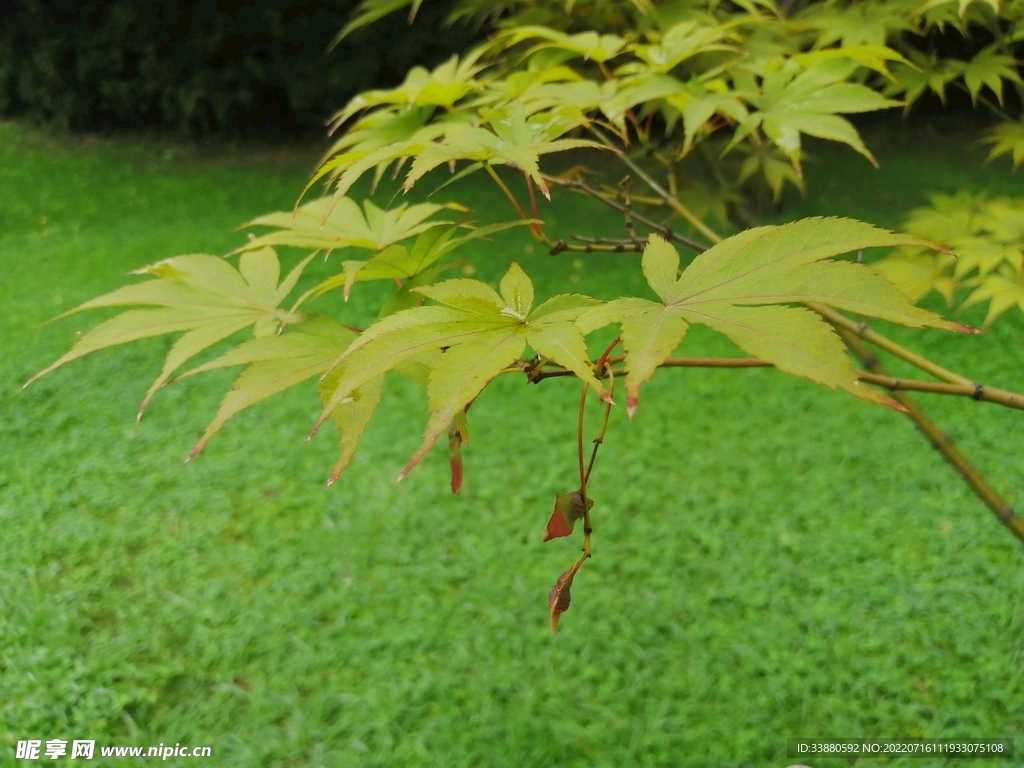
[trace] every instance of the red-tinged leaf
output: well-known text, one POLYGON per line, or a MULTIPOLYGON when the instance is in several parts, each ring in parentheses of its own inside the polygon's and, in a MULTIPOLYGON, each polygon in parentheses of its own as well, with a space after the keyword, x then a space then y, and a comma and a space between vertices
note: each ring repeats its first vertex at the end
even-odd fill
POLYGON ((586 498, 586 506, 584 507, 583 495, 578 490, 568 494, 556 492, 552 514, 546 526, 541 541, 546 541, 556 538, 569 536, 573 531, 575 522, 584 518, 585 512, 591 510, 595 502, 590 498, 586 498))
POLYGON ((555 585, 549 592, 548 601, 550 613, 551 634, 555 633, 561 614, 569 609, 571 601, 570 589, 574 578, 583 560, 581 559, 559 577, 555 585))

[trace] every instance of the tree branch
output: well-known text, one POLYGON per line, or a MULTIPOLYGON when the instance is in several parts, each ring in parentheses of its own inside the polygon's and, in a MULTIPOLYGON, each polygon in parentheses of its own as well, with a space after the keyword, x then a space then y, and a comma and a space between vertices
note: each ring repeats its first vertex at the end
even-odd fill
POLYGON ((870 329, 862 322, 858 323, 849 319, 830 307, 813 302, 805 302, 806 306, 820 315, 837 329, 842 328, 857 338, 862 339, 900 358, 937 378, 951 383, 973 385, 969 379, 946 369, 930 360, 911 351, 870 329))
MULTIPOLYGON (((1017 516, 1012 508, 988 483, 952 442, 920 409, 908 395, 893 388, 892 397, 906 408, 907 415, 930 442, 957 471, 969 485, 975 493, 990 509, 995 516, 1024 544, 1024 520, 1017 516)), ((851 350, 859 357, 866 368, 884 378, 889 378, 883 366, 854 333, 843 327, 836 328, 851 350)))
MULTIPOLYGON (((856 371, 858 379, 893 392, 912 391, 969 398, 976 401, 989 402, 1013 409, 1024 410, 1024 395, 976 383, 958 384, 924 381, 894 377, 888 374, 875 373, 873 369, 868 371, 856 371)), ((770 362, 753 358, 668 357, 659 367, 667 368, 688 367, 715 368, 752 368, 775 367, 770 362)), ((572 371, 558 367, 535 372, 530 380, 537 381, 549 378, 570 377, 575 375, 572 371)), ((625 357, 620 355, 607 358, 609 365, 623 362, 625 357)), ((867 363, 878 366, 877 358, 868 352, 867 363)), ((625 368, 614 370, 614 375, 621 376, 628 372, 625 368)), ((507 368, 505 372, 522 372, 522 367, 507 368)), ((604 371, 595 373, 600 379, 608 374, 604 371)), ((840 328, 840 333, 849 333, 840 328)))

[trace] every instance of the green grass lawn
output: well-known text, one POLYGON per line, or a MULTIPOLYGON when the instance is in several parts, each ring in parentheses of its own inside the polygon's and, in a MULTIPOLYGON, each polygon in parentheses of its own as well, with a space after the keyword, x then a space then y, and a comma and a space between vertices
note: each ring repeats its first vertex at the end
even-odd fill
MULTIPOLYGON (((548 632, 546 592, 576 555, 578 540, 539 543, 554 492, 574 489, 576 384, 556 379, 535 387, 505 376, 474 404, 463 494, 448 492, 446 451, 436 449, 401 486, 392 481, 419 441, 426 398, 400 379, 393 382, 352 466, 332 489, 323 488, 337 448, 330 430, 302 443, 319 409, 312 383, 241 414, 185 469, 181 463, 235 375, 223 370, 159 392, 139 426, 134 413, 170 342, 160 339, 97 353, 20 390, 21 383, 58 356, 102 315, 85 313, 42 327, 43 320, 123 283, 125 271, 181 252, 225 252, 243 240, 232 228, 258 214, 290 206, 314 163, 316 151, 203 150, 141 140, 58 143, 0 123, 0 744, 0 765, 13 765, 17 739, 95 739, 98 745, 209 744, 216 766, 506 767, 787 766, 786 737, 1013 737, 1024 751, 1024 560, 1021 548, 901 415, 772 371, 664 370, 648 385, 635 421, 616 411, 593 478, 596 556, 582 570, 556 638, 548 632)), ((881 171, 848 150, 817 146, 806 200, 793 202, 784 215, 849 214, 891 227, 930 192, 968 187, 1013 193, 1022 183, 1002 165, 985 168, 955 124, 903 133, 885 122, 868 131, 881 171)), ((468 249, 482 279, 494 279, 518 259, 547 295, 570 289, 604 298, 643 290, 636 255, 548 256, 519 233, 468 249)), ((977 402, 920 397, 939 422, 1009 499, 1024 507, 1020 414, 977 402)), ((981 337, 895 330, 892 335, 973 378, 1016 391, 1024 389, 1024 321, 1016 312, 981 337)), ((615 235, 622 223, 584 199, 558 193, 542 215, 556 232, 615 235)), ((481 176, 462 197, 484 222, 513 217, 481 176)), ((357 285, 353 304, 323 303, 355 325, 371 319, 376 289, 357 285)), ((696 328, 680 353, 735 355, 727 342, 696 328)), ((302 285, 328 272, 318 261, 302 285)))

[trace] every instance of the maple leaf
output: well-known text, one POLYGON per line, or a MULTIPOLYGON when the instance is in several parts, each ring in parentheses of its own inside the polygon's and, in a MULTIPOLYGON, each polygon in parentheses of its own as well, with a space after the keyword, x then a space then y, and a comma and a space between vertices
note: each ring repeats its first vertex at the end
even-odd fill
POLYGON ((409 24, 414 20, 423 0, 363 0, 356 9, 352 18, 338 34, 329 46, 329 50, 335 46, 352 32, 369 25, 382 18, 404 7, 411 6, 409 17, 409 24))
MULTIPOLYGON (((436 112, 434 107, 407 107, 395 112, 388 109, 379 109, 363 116, 337 139, 322 159, 317 171, 304 189, 303 194, 327 174, 334 178, 354 162, 384 148, 418 139, 423 142, 437 137, 439 128, 427 125, 436 112)), ((387 160, 377 164, 371 191, 375 190, 392 160, 387 160)), ((340 127, 342 123, 336 119, 330 127, 331 134, 340 127)))
MULTIPOLYGON (((660 73, 668 73, 685 61, 702 53, 728 51, 737 51, 737 47, 720 42, 732 36, 731 25, 709 26, 694 19, 675 24, 665 31, 658 41, 652 44, 633 44, 627 49, 643 62, 650 71, 660 73)), ((637 68, 625 65, 618 71, 634 72, 637 68)))
POLYGON ((534 46, 531 52, 549 48, 555 48, 599 63, 603 63, 619 55, 627 45, 624 38, 611 34, 602 34, 592 31, 569 34, 543 26, 525 26, 517 26, 495 38, 509 46, 531 39, 547 41, 534 46))
POLYGON ((859 44, 857 45, 844 45, 838 48, 820 48, 808 52, 794 54, 790 59, 805 68, 825 59, 834 58, 843 58, 879 73, 888 80, 894 81, 895 77, 889 68, 889 63, 909 64, 908 60, 900 53, 882 44, 859 44))
POLYGON ((323 315, 306 315, 286 333, 250 340, 216 358, 177 377, 176 381, 208 371, 244 365, 248 366, 236 380, 222 401, 216 414, 200 439, 192 449, 186 461, 195 457, 228 420, 241 411, 307 379, 324 374, 335 360, 357 336, 356 332, 323 315))
POLYGON ((437 304, 398 311, 369 327, 335 362, 343 370, 333 383, 333 391, 317 424, 323 423, 333 408, 367 382, 427 352, 433 352, 427 386, 430 417, 421 444, 400 475, 399 481, 413 468, 465 407, 500 373, 520 359, 527 345, 543 356, 572 371, 607 400, 611 397, 593 372, 582 333, 573 321, 596 301, 584 296, 557 296, 533 309, 533 285, 515 262, 500 281, 500 293, 481 281, 460 278, 413 289, 437 304))
POLYGON ((788 156, 796 168, 800 169, 801 151, 801 133, 846 144, 877 165, 873 156, 864 145, 855 128, 838 114, 868 112, 901 105, 885 98, 866 86, 844 81, 860 66, 855 62, 835 57, 816 62, 802 72, 793 63, 780 63, 765 74, 759 95, 750 96, 748 101, 757 108, 738 128, 730 146, 735 145, 758 127, 788 156))
POLYGON ((926 53, 913 50, 908 52, 909 62, 894 65, 895 82, 888 85, 885 91, 886 95, 895 95, 903 92, 907 105, 907 110, 927 89, 937 94, 942 102, 946 101, 945 89, 948 84, 963 74, 965 62, 954 59, 941 59, 933 52, 926 53))
POLYGON ((948 305, 952 303, 954 293, 958 285, 953 276, 953 268, 957 260, 953 255, 917 248, 904 248, 898 252, 872 264, 871 268, 877 271, 887 278, 911 299, 916 302, 933 290, 937 291, 945 299, 948 305))
POLYGON ((627 411, 631 417, 637 405, 640 387, 682 340, 690 323, 701 323, 729 337, 743 351, 772 363, 779 369, 874 402, 890 404, 888 397, 859 384, 839 338, 815 312, 787 305, 799 302, 815 302, 913 327, 926 326, 966 332, 972 330, 916 307, 890 281, 863 265, 826 259, 849 251, 878 246, 902 246, 939 247, 910 236, 891 233, 857 221, 833 218, 811 218, 785 225, 754 228, 730 237, 699 255, 678 278, 679 256, 672 245, 652 234, 642 259, 643 274, 661 302, 637 298, 618 299, 587 311, 576 322, 586 334, 614 322, 619 324, 626 353, 627 411))
MULTIPOLYGON (((597 104, 603 113, 619 130, 620 134, 625 135, 624 115, 637 104, 646 104, 664 98, 686 92, 686 85, 670 75, 650 72, 641 72, 605 82, 598 92, 597 104)), ((581 90, 578 86, 565 86, 577 92, 581 90)))
POLYGON ((769 146, 746 146, 740 148, 746 155, 741 166, 738 181, 742 182, 754 175, 759 173, 772 191, 773 199, 777 201, 781 198, 784 186, 787 181, 797 187, 802 193, 806 192, 803 178, 797 174, 793 167, 777 149, 769 146))
POLYGON ((431 71, 421 66, 412 67, 401 84, 393 89, 366 91, 355 96, 332 120, 337 124, 343 123, 362 110, 376 106, 389 106, 395 108, 414 106, 426 106, 450 108, 459 100, 481 87, 475 77, 484 67, 477 63, 484 50, 480 48, 467 54, 460 59, 458 55, 454 55, 431 71))
POLYGON ((343 271, 323 281, 300 296, 293 307, 292 313, 307 302, 314 300, 339 287, 343 289, 344 301, 348 301, 355 282, 378 280, 398 280, 401 284, 399 291, 382 307, 379 317, 384 317, 397 311, 421 304, 424 296, 412 293, 413 289, 432 283, 443 271, 456 267, 458 263, 437 265, 438 261, 466 243, 517 226, 533 224, 534 220, 518 220, 489 225, 471 230, 466 234, 456 237, 459 227, 433 226, 420 234, 411 249, 399 244, 392 245, 365 261, 347 260, 342 263, 343 271))
POLYGON ((160 374, 150 387, 139 409, 139 418, 153 395, 183 364, 203 350, 250 325, 257 337, 273 335, 289 315, 277 306, 290 293, 311 257, 307 257, 279 283, 280 265, 274 249, 263 248, 242 255, 237 269, 220 257, 202 254, 176 256, 136 270, 129 274, 154 276, 159 279, 125 286, 85 303, 59 317, 94 308, 139 305, 154 308, 129 310, 100 324, 84 334, 69 352, 31 378, 25 386, 66 363, 98 350, 140 339, 182 331, 188 331, 172 345, 160 374))
POLYGON ((989 275, 978 281, 978 286, 974 291, 965 301, 963 306, 968 307, 984 301, 990 301, 989 309, 984 324, 987 328, 999 315, 1016 305, 1024 312, 1024 271, 1018 263, 1017 268, 1009 264, 1004 264, 997 273, 989 275))
POLYGON ((968 88, 975 104, 982 86, 986 86, 992 90, 1001 105, 1003 101, 1003 79, 1018 84, 1022 82, 1016 70, 1017 62, 1013 57, 999 51, 1001 43, 997 42, 985 48, 973 57, 963 70, 964 81, 968 88))
POLYGON ((443 209, 466 211, 461 205, 422 203, 413 205, 403 204, 384 211, 366 199, 361 210, 356 201, 343 196, 334 198, 319 198, 292 211, 275 212, 258 217, 238 229, 256 226, 276 227, 277 231, 253 238, 234 252, 239 253, 271 246, 285 246, 327 252, 346 247, 354 247, 374 251, 380 251, 397 242, 419 234, 435 226, 454 223, 450 221, 427 219, 443 209))
POLYGON ((1010 123, 998 123, 982 141, 993 145, 987 159, 988 162, 1003 155, 1011 155, 1013 162, 1013 168, 1016 169, 1024 160, 1024 120, 1010 123))
POLYGON ((523 105, 517 102, 500 109, 481 110, 491 129, 469 124, 453 124, 440 141, 415 148, 413 161, 402 188, 408 191, 424 174, 441 165, 453 163, 459 160, 468 160, 495 165, 512 165, 524 171, 549 199, 549 192, 538 166, 540 156, 577 148, 589 148, 608 149, 603 144, 583 139, 555 139, 567 129, 562 122, 545 120, 543 116, 526 118, 523 105))
POLYGON ((827 48, 837 42, 843 44, 839 50, 855 46, 869 46, 882 47, 892 34, 911 28, 903 9, 879 3, 866 4, 856 4, 845 7, 831 4, 814 4, 807 7, 798 17, 798 22, 819 32, 819 36, 815 43, 815 48, 827 48))
POLYGON ((742 123, 748 119, 749 112, 736 93, 728 90, 716 91, 700 84, 688 83, 686 90, 667 99, 668 103, 679 109, 683 118, 684 130, 683 155, 690 150, 699 132, 703 130, 710 119, 716 115, 723 115, 737 123, 742 123))

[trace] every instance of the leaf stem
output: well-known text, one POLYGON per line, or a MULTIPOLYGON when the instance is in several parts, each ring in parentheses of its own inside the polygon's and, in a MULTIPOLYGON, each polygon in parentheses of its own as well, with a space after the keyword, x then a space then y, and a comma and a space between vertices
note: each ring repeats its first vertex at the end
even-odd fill
POLYGON ((529 221, 529 218, 511 191, 500 178, 489 163, 484 162, 483 165, 484 168, 510 201, 520 216, 525 221, 529 221))
MULTIPOLYGON (((585 479, 588 483, 595 463, 598 450, 603 443, 607 428, 611 412, 612 404, 609 402, 605 404, 605 410, 601 426, 597 435, 593 441, 593 446, 590 459, 585 475, 585 479)), ((610 394, 614 397, 614 372, 610 364, 606 364, 608 373, 610 394)), ((585 529, 590 527, 585 525, 585 529)))
POLYGON ((629 241, 637 245, 639 242, 634 229, 632 220, 631 199, 631 186, 628 174, 620 183, 623 193, 623 205, 624 227, 629 241))
POLYGON ((578 416, 578 441, 577 439, 580 486, 580 493, 586 507, 586 482, 587 478, 584 463, 583 436, 585 403, 588 391, 588 384, 583 381, 578 416))
MULTIPOLYGON (((539 220, 539 216, 532 180, 528 174, 524 172, 524 176, 529 195, 531 207, 532 215, 535 220, 539 220)), ((539 224, 534 224, 530 226, 535 236, 542 236, 542 232, 539 224)))

